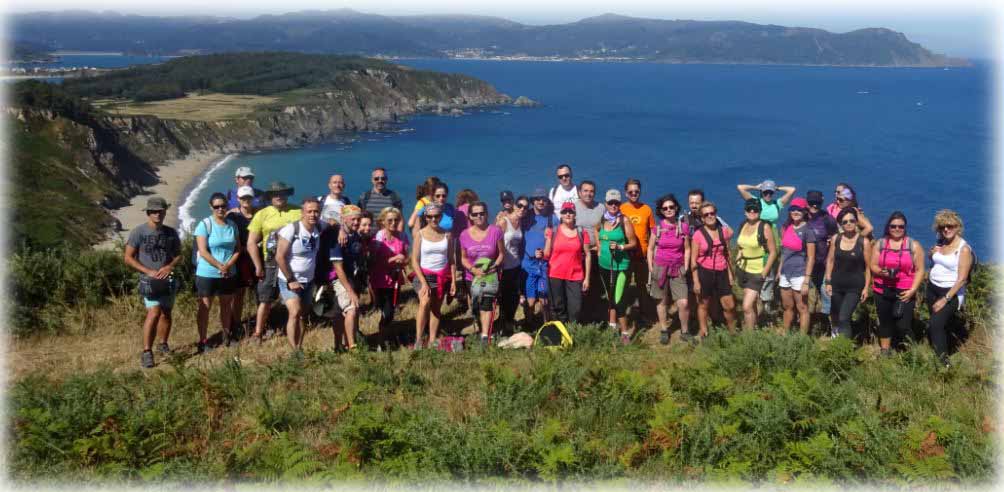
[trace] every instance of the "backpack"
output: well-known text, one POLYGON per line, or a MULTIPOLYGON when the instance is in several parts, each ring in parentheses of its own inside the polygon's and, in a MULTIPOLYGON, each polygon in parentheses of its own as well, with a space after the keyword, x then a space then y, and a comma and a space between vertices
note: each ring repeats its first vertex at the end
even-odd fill
MULTIPOLYGON (((703 256, 704 258, 713 257, 714 248, 713 241, 709 232, 702 226, 699 230, 708 245, 707 250, 703 256)), ((718 229, 720 242, 723 248, 726 260, 726 264, 729 264, 728 260, 730 256, 729 244, 724 237, 724 228, 720 227, 718 229)))
MULTIPOLYGON (((657 245, 661 237, 662 229, 662 225, 663 219, 660 220, 653 232, 654 240, 657 245)), ((675 230, 676 237, 679 238, 684 236, 683 230, 683 221, 678 218, 675 230)), ((688 225, 688 231, 690 228, 688 223, 688 225)))
POLYGON ((567 348, 573 346, 573 339, 564 324, 560 321, 551 321, 543 325, 538 329, 534 338, 534 345, 547 347, 552 350, 567 348))
MULTIPOLYGON (((197 239, 193 245, 192 262, 193 266, 197 266, 200 257, 197 239)), ((205 217, 202 222, 206 224, 207 230, 207 250, 208 248, 208 239, 212 232, 212 221, 210 217, 205 217)))
MULTIPOLYGON (((764 261, 766 261, 767 255, 769 255, 765 230, 767 222, 759 219, 757 227, 757 241, 759 245, 765 252, 764 261)), ((741 253, 737 253, 737 264, 742 261, 742 267, 748 260, 756 258, 749 258, 742 256, 741 253)), ((742 230, 740 229, 739 233, 735 234, 736 243, 738 248, 738 240, 742 230)))

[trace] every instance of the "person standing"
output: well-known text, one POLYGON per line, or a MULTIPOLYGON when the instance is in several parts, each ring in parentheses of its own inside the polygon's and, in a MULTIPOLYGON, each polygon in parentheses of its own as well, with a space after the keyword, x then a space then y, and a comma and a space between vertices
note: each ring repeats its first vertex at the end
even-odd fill
POLYGON ((577 189, 574 183, 571 167, 567 164, 560 164, 556 169, 557 186, 551 188, 547 196, 554 207, 559 207, 564 203, 569 202, 573 203, 579 198, 577 189))
POLYGON ((256 212, 248 227, 249 232, 246 249, 254 265, 255 275, 258 280, 256 288, 256 297, 258 303, 254 336, 261 342, 272 335, 272 330, 265 331, 272 305, 279 297, 278 273, 275 255, 278 242, 276 234, 282 227, 301 219, 301 210, 297 207, 289 205, 288 200, 295 190, 282 182, 273 182, 265 193, 264 198, 269 201, 270 205, 256 212))
POLYGON ((503 213, 496 223, 503 233, 504 257, 499 287, 499 317, 501 328, 499 332, 507 337, 513 333, 515 325, 515 315, 519 302, 521 291, 521 260, 523 252, 523 233, 521 226, 524 215, 529 208, 529 199, 522 195, 516 199, 511 210, 503 213))
POLYGON ((808 293, 815 263, 815 253, 816 239, 813 230, 807 225, 806 218, 807 202, 802 198, 796 198, 790 201, 789 216, 782 228, 781 235, 781 255, 778 284, 781 290, 781 298, 783 310, 782 325, 785 334, 790 328, 797 309, 801 334, 809 335, 810 319, 808 309, 808 293))
POLYGON ((957 316, 965 297, 965 291, 975 259, 972 250, 962 236, 964 230, 962 219, 954 210, 942 209, 935 215, 933 227, 938 237, 938 241, 929 254, 933 264, 929 274, 929 280, 926 290, 926 302, 930 309, 931 315, 928 328, 930 342, 943 365, 949 366, 948 356, 966 340, 968 334, 964 324, 957 316))
MULTIPOLYGON (((372 170, 371 176, 372 188, 360 195, 357 205, 362 209, 377 217, 385 207, 394 207, 399 210, 403 210, 403 202, 397 193, 387 187, 389 178, 386 170, 382 167, 377 167, 372 170)), ((397 225, 399 232, 405 231, 403 222, 397 225)))
POLYGON ((488 345, 489 332, 494 306, 493 298, 498 295, 497 288, 495 293, 483 292, 481 288, 473 288, 483 279, 489 279, 489 283, 498 285, 497 276, 504 260, 504 234, 500 228, 493 224, 488 223, 488 210, 485 202, 477 201, 469 204, 469 217, 471 225, 460 234, 459 240, 460 260, 465 272, 465 284, 471 286, 469 293, 474 316, 479 325, 482 345, 488 345), (488 267, 478 267, 478 263, 483 258, 487 259, 488 267))
MULTIPOLYGON (((813 232, 816 238, 815 263, 811 280, 812 286, 817 293, 820 306, 820 313, 824 313, 822 324, 826 326, 829 321, 829 314, 831 310, 831 297, 824 288, 826 264, 830 239, 839 232, 835 218, 825 211, 823 207, 824 198, 822 192, 817 190, 810 190, 806 192, 807 212, 806 222, 813 232)), ((829 326, 823 331, 832 331, 829 326)))
POLYGON ((197 319, 198 340, 197 347, 198 353, 204 353, 210 350, 207 339, 209 314, 214 298, 218 298, 220 305, 220 320, 224 346, 230 347, 235 341, 231 336, 231 318, 232 298, 236 273, 235 265, 241 255, 237 225, 225 217, 227 202, 225 195, 217 192, 211 195, 209 202, 213 214, 199 222, 194 232, 196 247, 198 252, 195 275, 195 285, 198 304, 197 319))
POLYGON ((550 203, 543 188, 536 188, 531 197, 532 213, 526 215, 522 223, 524 249, 521 263, 523 288, 526 304, 524 315, 525 329, 535 331, 546 318, 545 304, 548 296, 548 265, 543 253, 546 242, 546 236, 553 227, 553 207, 550 203))
POLYGON ((597 232, 599 244, 598 252, 599 256, 600 279, 608 300, 608 325, 612 328, 619 328, 621 344, 630 344, 632 334, 628 326, 626 314, 626 303, 622 288, 618 290, 618 285, 624 286, 619 277, 629 272, 631 259, 630 251, 638 247, 638 243, 633 227, 629 226, 621 212, 621 193, 615 189, 609 189, 605 195, 606 208, 602 223, 597 232))
POLYGON ((313 297, 312 281, 315 271, 317 254, 320 247, 320 233, 323 226, 319 221, 321 213, 320 203, 316 198, 308 197, 303 200, 301 218, 297 221, 282 227, 277 233, 277 243, 275 256, 278 272, 278 283, 280 295, 288 311, 286 330, 287 340, 295 351, 301 351, 304 332, 301 318, 310 308, 313 297))
MULTIPOLYGON (((583 180, 578 184, 579 199, 575 202, 576 212, 576 223, 589 238, 588 242, 591 252, 590 258, 591 262, 589 284, 595 287, 600 285, 598 259, 598 246, 597 231, 602 221, 605 210, 604 204, 595 200, 596 186, 592 180, 583 180)), ((598 288, 592 288, 585 291, 581 316, 583 322, 605 322, 607 317, 602 303, 602 290, 598 288)))
POLYGON ((328 184, 329 194, 317 197, 322 206, 322 215, 330 214, 332 211, 338 217, 343 206, 351 204, 351 200, 344 195, 345 183, 344 177, 339 174, 334 174, 329 179, 328 184))
POLYGON ((873 276, 876 310, 879 321, 879 342, 882 355, 889 355, 892 349, 903 347, 905 342, 912 338, 912 323, 916 301, 916 295, 925 274, 924 253, 920 243, 910 238, 906 233, 907 221, 905 215, 900 211, 894 211, 887 221, 882 237, 873 245, 870 266, 873 276))
POLYGON ((826 210, 829 214, 835 218, 841 210, 849 207, 855 209, 859 229, 863 236, 871 238, 873 231, 873 226, 870 221, 863 212, 858 202, 856 193, 850 185, 846 183, 838 183, 834 190, 835 200, 831 204, 827 205, 826 210))
POLYGON ((376 234, 372 243, 371 254, 372 264, 369 270, 369 283, 374 292, 374 305, 382 312, 379 324, 381 342, 385 349, 389 349, 391 344, 404 345, 403 337, 399 334, 391 333, 390 326, 394 319, 399 290, 404 281, 404 271, 409 259, 408 250, 409 245, 407 236, 398 230, 398 224, 404 221, 401 211, 393 207, 386 207, 377 218, 377 223, 381 228, 376 234))
POLYGON ((731 287, 734 282, 734 276, 728 246, 733 231, 720 225, 717 219, 717 208, 713 202, 704 202, 699 209, 704 225, 692 236, 691 255, 693 290, 699 301, 698 310, 699 336, 703 338, 708 335, 709 306, 712 299, 717 299, 721 306, 728 329, 732 331, 735 327, 735 300, 732 293, 731 287))
POLYGON ((672 193, 659 198, 654 205, 661 216, 652 232, 653 236, 647 251, 647 261, 650 273, 648 288, 655 302, 660 330, 660 343, 666 346, 670 341, 670 316, 669 309, 671 300, 676 306, 680 321, 681 330, 685 330, 689 322, 687 276, 690 254, 690 236, 689 225, 679 219, 680 204, 672 193))
POLYGON ((760 219, 765 221, 777 231, 777 223, 781 215, 782 210, 795 193, 796 188, 792 186, 777 186, 773 180, 767 179, 757 185, 738 184, 737 188, 742 198, 745 200, 752 198, 757 198, 761 203, 760 219), (758 190, 760 197, 755 197, 751 192, 751 190, 758 190), (780 198, 776 197, 778 191, 784 192, 780 198))
POLYGON ((234 189, 228 190, 226 195, 228 209, 235 209, 240 207, 239 196, 239 189, 244 186, 251 187, 254 193, 254 196, 252 205, 256 208, 260 208, 262 205, 260 197, 263 195, 263 192, 253 187, 255 176, 250 167, 241 166, 235 170, 235 181, 236 185, 234 189))
POLYGON ((344 341, 344 346, 351 350, 355 348, 355 334, 358 329, 360 305, 360 296, 365 288, 366 272, 365 273, 366 255, 364 239, 358 231, 363 211, 357 206, 348 205, 342 208, 340 225, 346 239, 345 245, 339 241, 334 243, 329 253, 329 259, 333 265, 327 281, 331 282, 342 316, 333 326, 336 350, 341 346, 339 342, 344 341))
POLYGON ((770 224, 760 219, 761 203, 756 197, 745 200, 744 209, 746 219, 741 226, 737 240, 738 254, 736 260, 737 264, 736 279, 743 291, 742 306, 744 318, 743 329, 754 329, 758 318, 757 303, 763 284, 765 272, 771 272, 777 256, 777 247, 774 233, 770 224))
POLYGON ((654 215, 652 209, 640 200, 641 184, 639 179, 631 178, 626 181, 624 188, 628 200, 620 206, 620 210, 626 220, 633 227, 638 243, 638 248, 632 250, 630 275, 637 291, 637 301, 641 319, 646 321, 654 318, 652 302, 646 287, 649 279, 649 266, 646 257, 648 249, 649 236, 655 227, 654 215))
POLYGON ((438 225, 443 217, 443 208, 437 203, 430 203, 423 208, 423 216, 415 233, 411 259, 412 268, 416 275, 413 284, 419 298, 419 304, 416 315, 416 329, 414 350, 423 348, 423 336, 427 323, 429 330, 429 337, 426 348, 434 348, 442 315, 441 306, 445 295, 456 295, 456 265, 452 263, 454 242, 450 240, 450 233, 438 225))
POLYGON ((564 323, 581 321, 580 317, 583 293, 590 289, 589 274, 591 269, 589 236, 576 223, 576 204, 566 201, 560 208, 560 223, 546 238, 544 254, 549 263, 549 286, 550 298, 556 318, 564 323))
POLYGON ((180 258, 181 242, 176 230, 163 224, 169 204, 162 197, 154 196, 148 199, 145 209, 147 222, 133 229, 126 242, 123 259, 126 265, 141 273, 138 291, 142 298, 147 311, 143 326, 143 349, 140 359, 141 368, 153 368, 154 360, 152 349, 156 334, 161 340, 157 350, 162 354, 170 353, 168 340, 172 326, 172 313, 177 285, 172 273, 180 258))
POLYGON ((234 282, 234 292, 232 296, 231 319, 231 334, 236 337, 243 337, 247 333, 244 328, 243 312, 245 300, 249 287, 253 287, 256 283, 254 264, 246 250, 249 233, 248 228, 256 210, 254 203, 254 191, 249 185, 238 188, 237 193, 240 205, 238 208, 230 209, 225 218, 236 225, 239 236, 239 241, 243 253, 238 257, 234 282))
POLYGON ((831 337, 841 336, 852 337, 851 318, 858 304, 865 301, 868 295, 868 287, 871 282, 871 272, 868 266, 871 261, 871 241, 859 231, 856 211, 852 208, 845 208, 838 213, 837 218, 842 232, 832 237, 827 253, 825 272, 825 288, 831 297, 831 337))

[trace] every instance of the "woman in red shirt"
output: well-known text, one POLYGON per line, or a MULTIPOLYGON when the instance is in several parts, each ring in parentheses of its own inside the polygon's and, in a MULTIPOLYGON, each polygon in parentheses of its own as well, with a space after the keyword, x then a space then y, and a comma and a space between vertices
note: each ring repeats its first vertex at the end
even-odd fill
POLYGON ((560 209, 560 224, 556 229, 547 231, 544 254, 549 263, 549 289, 551 306, 556 318, 565 323, 572 321, 578 322, 581 310, 583 292, 588 291, 591 266, 589 243, 589 236, 576 226, 576 209, 574 203, 565 202, 560 209))

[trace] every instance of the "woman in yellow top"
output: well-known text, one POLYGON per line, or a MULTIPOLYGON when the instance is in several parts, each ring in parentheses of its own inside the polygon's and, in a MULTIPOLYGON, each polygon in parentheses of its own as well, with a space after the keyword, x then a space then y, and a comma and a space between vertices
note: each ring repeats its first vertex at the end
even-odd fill
POLYGON ((758 317, 757 304, 758 297, 764 281, 764 272, 769 272, 777 257, 775 239, 770 223, 760 218, 762 206, 759 199, 752 197, 747 199, 744 206, 745 220, 740 229, 737 238, 738 253, 737 258, 737 283, 743 290, 742 306, 744 315, 743 329, 751 329, 755 327, 758 317))
POLYGON ((407 223, 409 230, 414 229, 417 222, 420 216, 420 212, 425 206, 433 201, 433 194, 437 185, 441 183, 437 176, 428 176, 425 181, 417 186, 416 191, 416 198, 417 202, 411 215, 407 223))

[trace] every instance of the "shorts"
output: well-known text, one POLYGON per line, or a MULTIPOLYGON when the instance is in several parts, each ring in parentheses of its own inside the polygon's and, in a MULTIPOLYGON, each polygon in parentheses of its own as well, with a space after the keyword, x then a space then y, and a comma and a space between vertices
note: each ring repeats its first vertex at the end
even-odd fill
POLYGON ((664 299, 668 290, 673 300, 685 299, 688 294, 688 284, 686 280, 686 273, 681 273, 675 277, 667 277, 664 285, 660 289, 658 279, 662 274, 662 266, 657 265, 650 273, 650 278, 648 288, 650 296, 657 300, 664 299))
POLYGON ((200 298, 222 296, 227 296, 233 294, 235 287, 235 279, 231 277, 223 278, 218 278, 195 276, 194 284, 195 288, 196 296, 200 298))
POLYGON ((343 314, 347 314, 358 306, 352 306, 348 290, 344 287, 340 281, 335 280, 330 284, 332 284, 339 308, 340 308, 343 314))
POLYGON ((538 274, 530 273, 523 271, 522 273, 524 281, 523 280, 524 294, 527 299, 531 299, 546 298, 548 294, 548 286, 549 282, 547 276, 538 274))
POLYGON ((265 267, 265 274, 263 278, 258 281, 256 288, 256 296, 259 304, 270 304, 279 298, 278 273, 278 269, 276 265, 267 265, 265 267))
POLYGON ((176 294, 172 293, 153 298, 142 298, 145 306, 148 310, 154 307, 160 307, 163 309, 168 310, 172 309, 175 302, 176 294))
POLYGON ((294 299, 299 299, 301 304, 301 309, 308 310, 312 304, 313 296, 313 283, 300 284, 303 288, 298 292, 290 290, 285 282, 280 279, 278 283, 278 290, 281 297, 284 302, 294 299))
POLYGON ((758 273, 756 274, 748 272, 739 267, 736 271, 736 278, 738 286, 744 289, 749 289, 759 293, 763 286, 764 282, 764 278, 762 273, 758 273))
POLYGON ((803 285, 805 281, 805 275, 795 276, 788 276, 782 272, 779 276, 779 286, 783 289, 801 290, 803 285))
MULTIPOLYGON (((433 275, 424 275, 427 284, 428 284, 434 298, 442 299, 449 291, 448 285, 443 287, 442 296, 437 296, 438 289, 437 276, 433 275)), ((416 294, 421 290, 422 286, 421 282, 417 276, 413 280, 413 287, 416 294)))
POLYGON ((715 270, 707 269, 699 265, 698 268, 698 277, 701 289, 700 296, 702 298, 721 297, 731 295, 732 291, 729 282, 729 274, 727 269, 721 270, 715 270))

